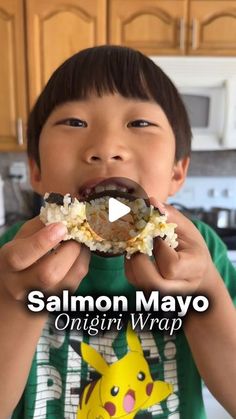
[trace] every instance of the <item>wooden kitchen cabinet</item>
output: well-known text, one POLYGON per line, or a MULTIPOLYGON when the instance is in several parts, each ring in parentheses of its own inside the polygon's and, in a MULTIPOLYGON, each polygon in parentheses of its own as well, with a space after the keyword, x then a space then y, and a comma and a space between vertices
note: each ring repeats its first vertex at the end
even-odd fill
POLYGON ((120 44, 135 48, 140 50, 146 54, 151 55, 181 55, 185 54, 186 46, 186 33, 187 11, 188 0, 108 0, 109 13, 108 28, 108 35, 109 43, 114 44, 120 44))
POLYGON ((25 44, 23 18, 23 2, 18 0, 0 0, 0 47, 1 53, 0 76, 0 151, 19 151, 25 149, 25 127, 27 111, 26 69, 25 56, 25 44))
POLYGON ((126 45, 140 50, 149 55, 236 55, 236 0, 108 0, 109 15, 108 28, 108 35, 109 43, 126 45))
POLYGON ((189 44, 187 50, 189 55, 236 55, 236 1, 232 0, 190 0, 190 10, 189 17, 190 23, 189 30, 190 28, 189 44))
POLYGON ((26 15, 28 47, 29 94, 30 107, 32 106, 40 92, 54 70, 68 57, 82 49, 88 47, 106 43, 107 37, 106 31, 107 9, 107 0, 65 0, 61 1, 57 0, 26 0, 26 15))

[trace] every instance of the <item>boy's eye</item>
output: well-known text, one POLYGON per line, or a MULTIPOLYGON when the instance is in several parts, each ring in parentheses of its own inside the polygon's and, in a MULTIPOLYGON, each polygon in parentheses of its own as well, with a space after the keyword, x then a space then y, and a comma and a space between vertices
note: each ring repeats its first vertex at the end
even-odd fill
POLYGON ((127 126, 128 127, 142 128, 143 127, 153 126, 156 124, 149 122, 150 121, 139 119, 141 120, 137 120, 129 122, 127 126))
POLYGON ((59 125, 67 125, 73 127, 80 127, 84 128, 87 127, 87 122, 83 120, 76 118, 68 118, 57 122, 56 124, 59 125))

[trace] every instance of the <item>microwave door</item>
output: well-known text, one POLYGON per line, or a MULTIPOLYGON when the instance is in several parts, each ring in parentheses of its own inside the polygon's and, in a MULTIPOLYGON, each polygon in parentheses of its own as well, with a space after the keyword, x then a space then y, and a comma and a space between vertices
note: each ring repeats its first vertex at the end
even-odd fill
POLYGON ((203 129, 203 130, 208 128, 209 124, 210 108, 210 99, 208 96, 200 94, 192 94, 188 93, 190 94, 182 94, 182 98, 187 109, 188 114, 190 121, 190 122, 192 129, 203 129))
POLYGON ((223 87, 202 88, 198 87, 192 88, 184 88, 180 89, 181 94, 188 114, 193 134, 193 139, 192 150, 201 150, 220 149, 222 146, 223 126, 224 122, 225 106, 225 99, 224 95, 225 91, 223 87))

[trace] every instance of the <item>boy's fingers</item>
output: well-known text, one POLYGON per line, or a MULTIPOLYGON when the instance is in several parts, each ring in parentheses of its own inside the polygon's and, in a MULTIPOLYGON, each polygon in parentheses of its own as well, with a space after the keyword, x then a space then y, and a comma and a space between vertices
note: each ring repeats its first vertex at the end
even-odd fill
POLYGON ((79 257, 81 250, 81 246, 77 241, 69 240, 71 241, 64 242, 54 250, 46 255, 37 263, 32 266, 31 273, 32 278, 34 278, 34 285, 37 289, 37 286, 48 290, 54 287, 65 278, 75 261, 79 257))
POLYGON ((200 277, 203 273, 203 269, 205 265, 206 254, 200 246, 196 242, 194 249, 188 248, 183 247, 181 251, 177 251, 169 247, 167 243, 159 238, 154 240, 154 257, 160 273, 163 278, 167 280, 183 280, 190 281, 194 277, 200 277), (199 257, 202 261, 202 265, 199 265, 199 257))
MULTIPOLYGON (((176 229, 178 245, 176 249, 170 248, 167 243, 159 238, 154 238, 154 256, 159 269, 162 276, 167 279, 178 279, 191 280, 195 276, 202 276, 204 269, 204 261, 207 263, 206 259, 210 257, 206 244, 202 236, 192 222, 171 205, 165 204, 165 212, 168 218, 168 223, 172 222, 178 225, 176 229), (202 260, 201 267, 198 261, 201 256, 202 260), (191 271, 189 270, 189 266, 191 266, 191 271)), ((153 196, 150 200, 153 205, 158 206, 158 202, 153 196)))
POLYGON ((75 291, 82 280, 87 274, 89 269, 89 265, 91 257, 91 254, 90 249, 83 245, 82 244, 79 256, 77 258, 68 272, 63 280, 59 285, 61 290, 62 289, 68 289, 72 292, 74 292, 75 291))
POLYGON ((65 235, 67 231, 65 226, 61 223, 54 223, 43 228, 32 235, 32 236, 24 238, 19 238, 8 243, 2 247, 0 255, 0 264, 3 269, 8 270, 15 272, 20 271, 26 269, 30 266, 37 261, 54 247, 62 240, 65 235))
POLYGON ((158 237, 158 238, 154 239, 154 243, 153 252, 155 260, 158 266, 160 272, 163 278, 167 279, 171 279, 176 276, 177 273, 178 275, 179 265, 179 256, 177 252, 168 245, 165 241, 158 237), (174 270, 173 272, 171 271, 174 270))
POLYGON ((8 275, 8 280, 6 284, 9 293, 17 300, 23 300, 31 289, 39 290, 44 290, 49 291, 56 290, 57 285, 63 280, 80 254, 80 247, 79 243, 70 241, 62 244, 56 250, 45 256, 43 258, 26 270, 8 275))
POLYGON ((35 233, 44 227, 46 227, 45 226, 40 219, 39 216, 37 216, 33 218, 24 223, 18 231, 15 236, 14 239, 19 238, 25 238, 35 233))
MULTIPOLYGON (((200 234, 193 224, 191 220, 190 220, 174 207, 168 204, 161 204, 163 209, 163 205, 165 210, 165 214, 167 215, 167 222, 169 223, 173 223, 177 224, 177 226, 175 230, 178 236, 180 236, 182 240, 189 242, 191 238, 190 236, 189 238, 189 230, 196 230, 196 234, 200 234)), ((150 200, 151 204, 155 206, 155 207, 159 207, 160 206, 159 202, 156 198, 152 197, 150 200)))
POLYGON ((169 294, 182 293, 182 292, 186 293, 191 292, 191 285, 186 281, 181 280, 169 281, 163 278, 154 264, 147 255, 141 254, 136 254, 131 257, 132 268, 136 278, 136 283, 139 288, 147 291, 158 290, 165 294, 169 294))

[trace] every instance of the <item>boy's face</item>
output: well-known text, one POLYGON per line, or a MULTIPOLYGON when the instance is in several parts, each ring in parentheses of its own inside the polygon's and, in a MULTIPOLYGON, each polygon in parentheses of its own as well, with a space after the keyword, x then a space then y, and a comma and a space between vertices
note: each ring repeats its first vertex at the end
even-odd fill
POLYGON ((125 98, 118 94, 99 97, 93 94, 86 100, 65 103, 54 110, 47 120, 41 132, 39 146, 41 169, 39 170, 35 162, 30 159, 31 181, 34 190, 41 194, 49 192, 69 193, 74 196, 80 197, 79 191, 82 186, 88 182, 95 183, 104 178, 117 177, 126 177, 141 185, 149 197, 153 196, 163 203, 169 195, 173 195, 179 189, 185 178, 189 162, 188 158, 175 162, 175 140, 173 132, 165 114, 158 103, 125 98))

